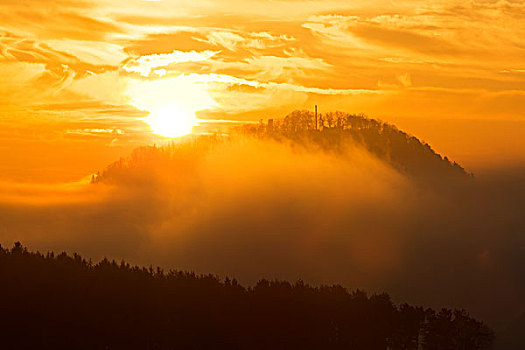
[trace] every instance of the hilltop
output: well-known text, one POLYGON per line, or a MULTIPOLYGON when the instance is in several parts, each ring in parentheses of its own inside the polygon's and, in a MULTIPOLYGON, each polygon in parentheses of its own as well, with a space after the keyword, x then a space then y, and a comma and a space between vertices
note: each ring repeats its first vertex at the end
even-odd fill
POLYGON ((341 112, 330 112, 316 117, 311 111, 300 111, 296 110, 282 119, 271 119, 265 124, 262 120, 259 125, 246 125, 242 127, 242 131, 247 134, 273 138, 278 140, 287 139, 300 143, 312 142, 325 151, 342 152, 349 141, 364 147, 373 154, 406 174, 413 176, 448 177, 461 177, 469 175, 459 164, 444 157, 433 150, 430 145, 403 131, 399 130, 396 126, 363 116, 341 112))

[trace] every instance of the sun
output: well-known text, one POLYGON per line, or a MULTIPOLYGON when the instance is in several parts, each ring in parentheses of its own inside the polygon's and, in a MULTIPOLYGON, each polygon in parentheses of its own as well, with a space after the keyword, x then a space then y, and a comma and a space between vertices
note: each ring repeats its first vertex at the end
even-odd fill
POLYGON ((196 118, 196 113, 215 108, 219 105, 210 94, 208 83, 200 76, 182 74, 178 76, 172 76, 149 80, 131 78, 126 81, 126 88, 123 95, 128 104, 149 114, 146 118, 139 118, 149 126, 149 131, 161 136, 171 138, 183 136, 192 133, 194 127, 204 120, 196 118))
POLYGON ((172 138, 186 135, 192 133, 193 127, 198 124, 198 120, 196 117, 194 112, 176 103, 168 103, 154 108, 146 119, 146 121, 149 125, 152 132, 158 135, 172 138))

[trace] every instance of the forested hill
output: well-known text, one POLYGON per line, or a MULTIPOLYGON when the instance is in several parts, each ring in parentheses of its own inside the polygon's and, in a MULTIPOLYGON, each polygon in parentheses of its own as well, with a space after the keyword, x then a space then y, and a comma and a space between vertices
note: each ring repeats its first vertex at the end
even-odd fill
POLYGON ((261 121, 258 125, 246 125, 242 127, 242 131, 248 134, 279 139, 285 138, 298 142, 313 142, 325 150, 330 151, 342 151, 349 141, 357 143, 363 146, 375 155, 391 164, 399 170, 413 176, 458 178, 470 176, 459 164, 439 155, 426 143, 398 129, 393 125, 363 116, 339 112, 332 112, 318 115, 317 120, 311 111, 295 111, 281 119, 271 119, 266 122, 261 121))
POLYGON ((130 157, 121 159, 108 166, 103 172, 93 176, 93 182, 106 180, 124 182, 133 176, 137 178, 145 175, 137 170, 153 166, 159 168, 163 167, 165 172, 176 171, 187 162, 188 156, 197 158, 202 156, 214 145, 232 138, 246 136, 283 142, 290 142, 295 145, 336 153, 343 159, 352 148, 347 146, 358 144, 380 159, 407 175, 432 184, 437 180, 458 179, 468 179, 471 175, 458 164, 438 154, 427 144, 389 124, 365 117, 337 112, 320 115, 315 126, 315 115, 308 111, 296 111, 281 119, 271 120, 257 124, 247 124, 232 130, 229 138, 215 135, 202 135, 193 137, 189 142, 182 141, 158 147, 147 146, 136 149, 130 157))
POLYGON ((223 280, 211 275, 196 275, 192 273, 131 266, 127 263, 104 260, 95 264, 77 255, 31 253, 18 242, 11 250, 0 247, 0 301, 0 334, 2 338, 2 348, 11 349, 364 349, 489 349, 494 336, 490 329, 461 310, 442 309, 438 312, 405 304, 395 306, 387 294, 368 295, 358 290, 350 292, 340 286, 311 286, 299 281, 295 283, 261 280, 255 286, 247 288, 228 278, 223 280))

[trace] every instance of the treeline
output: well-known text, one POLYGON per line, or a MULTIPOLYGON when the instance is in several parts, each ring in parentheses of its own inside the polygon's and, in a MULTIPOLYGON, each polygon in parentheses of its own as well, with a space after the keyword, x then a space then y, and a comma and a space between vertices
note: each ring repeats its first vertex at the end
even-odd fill
POLYGON ((95 264, 76 255, 30 252, 17 242, 12 249, 0 248, 0 302, 0 345, 7 349, 279 349, 489 349, 493 340, 493 333, 487 326, 469 316, 465 311, 445 309, 438 311, 403 304, 396 307, 387 294, 368 295, 358 290, 350 292, 340 286, 310 286, 300 281, 294 282, 260 280, 255 286, 247 288, 228 278, 222 280, 214 276, 133 266, 105 259, 95 264))
POLYGON ((431 146, 408 134, 398 129, 393 125, 363 116, 339 112, 331 112, 318 115, 316 120, 315 114, 310 111, 295 111, 281 119, 271 119, 266 123, 261 120, 259 125, 247 124, 242 127, 242 133, 277 139, 287 138, 297 142, 313 142, 324 150, 333 151, 343 150, 348 141, 355 142, 363 146, 375 155, 391 164, 400 170, 410 175, 430 177, 463 177, 470 175, 458 163, 450 161, 447 157, 443 157, 434 151, 431 146))

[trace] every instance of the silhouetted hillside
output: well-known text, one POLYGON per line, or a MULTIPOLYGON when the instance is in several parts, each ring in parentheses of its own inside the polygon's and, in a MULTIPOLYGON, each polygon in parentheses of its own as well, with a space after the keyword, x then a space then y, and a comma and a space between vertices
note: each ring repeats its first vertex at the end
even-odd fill
POLYGON ((444 309, 438 312, 404 304, 395 306, 387 294, 369 296, 358 290, 351 293, 339 286, 312 287, 299 281, 295 283, 261 280, 254 287, 246 288, 231 279, 220 280, 213 275, 199 276, 186 272, 137 267, 104 259, 96 265, 77 255, 30 253, 17 242, 12 249, 0 249, 0 301, 0 331, 2 347, 8 349, 180 349, 419 349, 485 349, 491 346, 493 334, 484 324, 471 318, 465 311, 444 309))
POLYGON ((261 120, 260 125, 243 125, 243 131, 248 134, 269 137, 276 139, 288 139, 298 142, 312 142, 327 151, 343 151, 348 142, 354 142, 363 146, 373 154, 386 161, 398 169, 410 175, 430 177, 462 177, 468 174, 460 165, 438 154, 427 144, 387 123, 361 116, 340 112, 321 114, 316 119, 314 113, 307 111, 294 111, 283 119, 269 120, 267 124, 261 120))
MULTIPOLYGON (((110 181, 119 178, 119 182, 128 181, 132 178, 145 177, 146 173, 139 170, 156 168, 166 172, 171 170, 175 172, 182 167, 191 166, 191 157, 204 157, 206 151, 218 143, 237 138, 249 136, 259 139, 290 143, 295 146, 335 153, 344 158, 353 146, 363 147, 372 154, 407 175, 425 180, 468 178, 469 174, 458 164, 438 154, 428 145, 398 129, 392 125, 364 117, 338 112, 319 116, 316 129, 314 114, 308 111, 295 111, 284 118, 254 125, 248 124, 234 130, 230 136, 202 135, 193 137, 188 141, 157 147, 153 146, 137 148, 131 156, 113 163, 100 174, 93 176, 93 182, 104 180, 110 181)), ((257 155, 252 155, 255 160, 257 155)))

